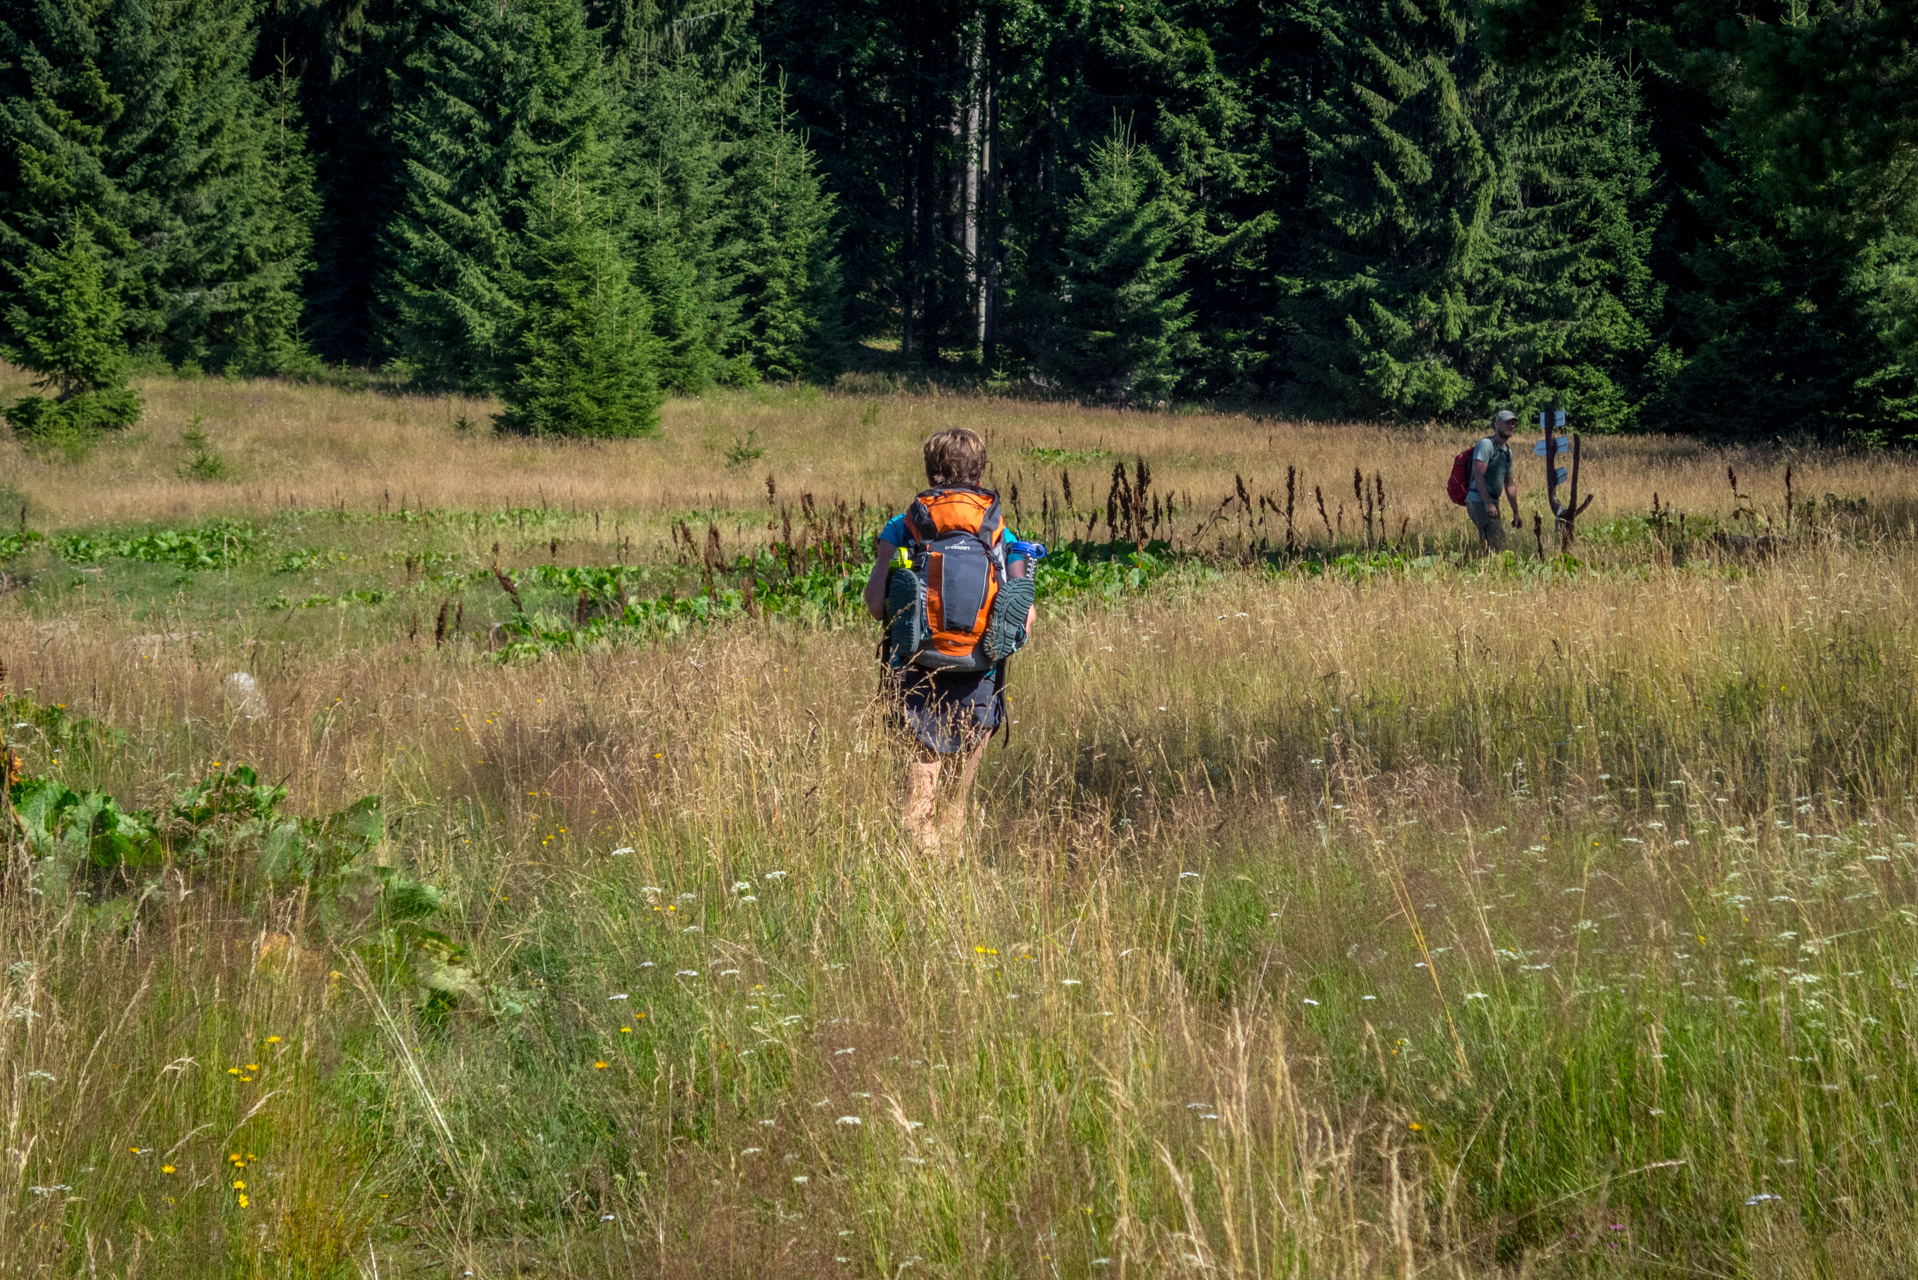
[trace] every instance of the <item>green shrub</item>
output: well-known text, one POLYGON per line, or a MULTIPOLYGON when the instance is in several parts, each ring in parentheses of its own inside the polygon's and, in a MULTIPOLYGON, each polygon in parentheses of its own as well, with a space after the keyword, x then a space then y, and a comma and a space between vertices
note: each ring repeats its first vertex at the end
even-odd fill
POLYGON ((15 401, 4 409, 6 420, 18 436, 33 445, 63 450, 75 458, 82 457, 102 433, 122 430, 138 421, 143 407, 142 399, 131 388, 120 387, 78 392, 66 399, 28 396, 15 401))

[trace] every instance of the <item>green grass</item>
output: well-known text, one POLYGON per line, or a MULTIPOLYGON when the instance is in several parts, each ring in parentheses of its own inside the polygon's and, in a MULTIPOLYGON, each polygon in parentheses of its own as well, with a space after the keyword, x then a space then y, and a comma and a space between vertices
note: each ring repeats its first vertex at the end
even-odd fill
POLYGON ((870 630, 855 607, 867 520, 835 507, 787 533, 777 507, 691 510, 682 494, 651 528, 569 509, 237 510, 216 519, 62 528, 0 542, 5 571, 28 582, 0 599, 7 730, 39 828, 11 828, 0 922, 1 1275, 615 1275, 1882 1276, 1914 1255, 1914 1132, 1918 713, 1909 542, 1828 523, 1761 561, 1673 557, 1651 523, 1616 519, 1565 558, 1462 561, 1453 529, 1287 554, 1269 524, 1179 546, 1061 542, 1042 570, 1042 631, 1012 668, 1013 734, 990 755, 968 851, 936 865, 909 851, 893 811, 899 754, 873 695, 870 630), (260 708, 226 692, 239 670, 258 678, 260 708))

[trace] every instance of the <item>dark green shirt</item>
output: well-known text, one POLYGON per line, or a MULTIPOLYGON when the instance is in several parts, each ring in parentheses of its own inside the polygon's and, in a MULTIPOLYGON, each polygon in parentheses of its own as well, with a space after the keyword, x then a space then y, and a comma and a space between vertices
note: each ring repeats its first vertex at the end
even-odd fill
MULTIPOLYGON (((1512 474, 1514 462, 1509 447, 1499 444, 1494 437, 1488 436, 1478 442, 1473 453, 1474 464, 1483 461, 1486 465, 1484 486, 1492 497, 1494 507, 1498 503, 1512 474)), ((1473 477, 1468 480, 1467 504, 1483 505, 1477 478, 1473 477)))

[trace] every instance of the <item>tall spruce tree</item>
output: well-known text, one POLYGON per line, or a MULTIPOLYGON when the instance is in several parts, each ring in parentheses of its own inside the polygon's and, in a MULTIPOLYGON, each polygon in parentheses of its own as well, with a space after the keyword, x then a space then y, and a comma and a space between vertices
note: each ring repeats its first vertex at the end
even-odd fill
POLYGON ((1918 203, 1909 199, 1910 149, 1918 131, 1918 8, 1909 3, 1752 5, 1741 0, 1602 0, 1577 6, 1558 0, 1489 0, 1482 8, 1490 46, 1509 63, 1556 65, 1596 43, 1620 66, 1629 66, 1646 105, 1646 134, 1655 152, 1664 218, 1652 242, 1651 273, 1667 289, 1665 311, 1653 328, 1657 370, 1675 372, 1665 394, 1651 396, 1642 419, 1647 426, 1728 437, 1773 438, 1781 434, 1887 441, 1918 436, 1918 290, 1918 203))
POLYGON ((238 269, 233 301, 219 327, 218 363, 245 374, 285 373, 314 362, 302 338, 302 279, 313 266, 313 229, 320 210, 315 177, 299 112, 298 90, 287 60, 281 60, 268 91, 267 136, 249 179, 262 194, 240 236, 237 254, 238 269))
POLYGON ((223 0, 41 0, 0 12, 0 262, 19 268, 37 251, 52 251, 79 217, 97 243, 107 277, 125 304, 123 322, 131 342, 178 364, 257 367, 297 348, 297 298, 304 261, 300 243, 311 194, 302 162, 275 149, 298 136, 276 130, 269 89, 248 78, 255 37, 253 4, 223 0))
POLYGON ((509 144, 525 87, 508 80, 514 24, 507 21, 504 7, 482 0, 431 0, 420 13, 421 38, 395 89, 395 133, 402 171, 400 209, 385 231, 387 266, 380 291, 387 346, 427 384, 480 388, 492 385, 501 371, 504 339, 515 318, 509 283, 519 202, 530 193, 534 173, 508 171, 509 144))
POLYGON ((1489 95, 1485 131, 1495 142, 1501 181, 1489 231, 1490 249, 1473 294, 1487 302, 1460 367, 1471 375, 1476 388, 1462 406, 1482 415, 1497 404, 1535 406, 1549 401, 1569 410, 1584 429, 1614 430, 1635 424, 1644 401, 1661 391, 1672 361, 1653 345, 1649 326, 1661 309, 1663 292, 1650 273, 1651 236, 1658 214, 1636 87, 1606 57, 1588 50, 1560 65, 1503 72, 1489 95))
POLYGON ((837 367, 842 300, 833 232, 834 209, 802 132, 791 119, 783 84, 771 87, 746 30, 751 4, 647 0, 617 0, 607 28, 630 111, 620 168, 638 282, 650 300, 661 351, 661 379, 673 390, 695 392, 718 382, 748 381, 760 376, 823 376, 837 367))
POLYGON ((638 285, 650 301, 655 332, 659 339, 659 377, 673 391, 692 394, 739 375, 726 364, 738 322, 736 246, 723 239, 726 158, 729 148, 723 132, 724 84, 719 72, 698 56, 666 45, 634 55, 622 68, 629 113, 619 157, 626 234, 631 245, 638 285))
POLYGON ((1742 76, 1724 95, 1730 109, 1712 132, 1723 160, 1709 170, 1697 203, 1714 231, 1684 255, 1696 284, 1680 293, 1676 307, 1694 352, 1674 384, 1665 417, 1696 429, 1729 436, 1798 434, 1879 442, 1918 442, 1918 206, 1911 158, 1918 146, 1918 5, 1810 5, 1796 20, 1751 24, 1736 33, 1732 49, 1742 76))
POLYGON ((1125 119, 1133 144, 1156 168, 1155 189, 1180 210, 1182 261, 1176 289, 1206 303, 1191 309, 1198 332, 1181 341, 1173 368, 1178 382, 1192 395, 1241 394, 1259 357, 1254 348, 1274 300, 1259 252, 1280 216, 1272 206, 1264 140, 1255 131, 1247 84, 1225 75, 1220 60, 1251 34, 1243 29, 1270 21, 1285 28, 1287 42, 1302 35, 1288 19, 1292 7, 1225 7, 1196 0, 1134 0, 1122 5, 1034 8, 1010 22, 1013 38, 1033 44, 1034 71, 1005 76, 1000 113, 1004 165, 1002 216, 1012 320, 1048 323, 1055 274, 1073 258, 1068 222, 1096 152, 1108 146, 1114 119, 1125 119), (1225 25, 1230 33, 1215 44, 1207 32, 1225 25))
POLYGON ((1121 403, 1159 400, 1169 394, 1175 379, 1175 357, 1180 353, 1191 318, 1186 309, 1187 294, 1177 286, 1185 257, 1175 251, 1185 229, 1185 216, 1167 190, 1167 177, 1152 155, 1115 121, 1108 136, 1093 149, 1080 176, 1082 190, 1067 203, 1059 277, 1048 301, 1048 319, 1035 355, 1040 372, 1052 383, 1080 396, 1121 403))
POLYGON ((395 140, 394 94, 416 39, 417 9, 411 0, 264 0, 255 74, 275 85, 286 75, 296 82, 301 124, 307 137, 319 203, 313 226, 313 269, 306 278, 303 332, 315 351, 327 360, 360 365, 378 363, 385 355, 376 292, 385 277, 385 231, 400 207, 402 167, 395 140))
POLYGON ((653 365, 653 344, 644 299, 630 286, 630 267, 606 218, 592 216, 587 194, 577 183, 550 183, 545 193, 548 207, 537 214, 522 255, 519 313, 509 344, 510 373, 503 376, 500 393, 507 407, 498 420, 502 429, 527 434, 618 438, 642 435, 656 427, 660 395, 653 365))
POLYGON ((1307 147, 1307 121, 1314 101, 1324 94, 1331 66, 1329 40, 1335 36, 1347 0, 1289 0, 1279 5, 1182 5, 1179 19, 1205 33, 1233 130, 1219 140, 1228 161, 1194 185, 1204 198, 1193 201, 1200 220, 1185 276, 1194 316, 1193 352, 1181 380, 1181 394, 1238 402, 1275 400, 1288 379, 1288 319, 1283 306, 1284 281, 1298 275, 1298 230, 1315 177, 1307 147))
POLYGON ((515 379, 510 340, 519 322, 524 290, 537 273, 519 269, 543 194, 562 178, 581 189, 586 207, 599 210, 612 179, 612 104, 602 73, 599 41, 587 28, 579 0, 432 0, 420 13, 420 42, 398 96, 396 130, 405 165, 403 206, 387 233, 391 262, 382 291, 392 347, 427 383, 498 390, 515 379))
POLYGON ((1302 401, 1317 412, 1414 418, 1447 415, 1471 399, 1474 389, 1466 346, 1485 318, 1485 303, 1475 295, 1490 252, 1493 210, 1501 175, 1479 126, 1492 71, 1471 45, 1467 12, 1460 0, 1360 0, 1339 34, 1335 87, 1315 105, 1308 128, 1315 181, 1290 313, 1297 325, 1291 370, 1302 401))
POLYGON ((764 85, 755 99, 727 192, 726 238, 734 245, 739 342, 754 371, 779 380, 831 376, 840 366, 842 287, 833 226, 834 202, 823 186, 806 143, 788 110, 783 85, 764 85))

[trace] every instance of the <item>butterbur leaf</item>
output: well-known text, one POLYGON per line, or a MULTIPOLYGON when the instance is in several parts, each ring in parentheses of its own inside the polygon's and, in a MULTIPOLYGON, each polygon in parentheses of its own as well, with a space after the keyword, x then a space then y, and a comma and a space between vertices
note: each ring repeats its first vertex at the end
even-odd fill
POLYGON ((89 856, 93 865, 103 869, 149 865, 159 860, 157 854, 149 859, 146 848, 119 831, 106 831, 92 837, 89 846, 89 856))
POLYGON ((310 828, 318 826, 289 819, 269 827, 262 843, 259 865, 262 872, 268 879, 276 881, 294 878, 311 878, 319 869, 316 865, 320 851, 312 837, 310 828))
POLYGON ((344 860, 349 861, 372 851, 384 837, 384 823, 381 797, 367 795, 348 808, 326 819, 324 830, 328 839, 351 851, 344 860))
POLYGON ((380 868, 379 873, 383 882, 381 907, 388 920, 393 923, 424 918, 439 909, 443 894, 437 887, 411 880, 390 868, 380 868))
MULTIPOLYGON (((284 786, 262 785, 252 767, 232 763, 176 795, 172 804, 159 812, 123 809, 104 791, 77 792, 50 777, 21 778, 8 784, 16 822, 35 861, 44 864, 49 889, 85 869, 101 872, 157 867, 170 861, 185 872, 221 867, 270 882, 329 879, 376 847, 385 833, 379 797, 369 797, 323 820, 295 818, 279 812, 288 792, 284 786)), ((402 883, 388 910, 396 920, 428 914, 438 906, 438 889, 402 883)), ((56 709, 40 712, 49 737, 62 742, 84 732, 88 743, 113 741, 88 720, 63 721, 56 709)))
POLYGON ((61 813, 79 798, 62 784, 47 778, 29 778, 13 785, 10 790, 13 809, 28 843, 36 857, 54 857, 57 844, 57 833, 61 813))
POLYGON ((90 825, 89 857, 94 866, 106 869, 116 867, 136 869, 159 865, 164 859, 164 851, 157 836, 143 815, 127 813, 118 809, 108 797, 101 795, 105 803, 96 809, 90 825))
POLYGON ((235 765, 180 794, 175 800, 172 816, 182 822, 201 824, 221 816, 238 816, 271 819, 286 796, 285 786, 260 786, 256 774, 249 766, 235 765))
POLYGON ((106 792, 77 793, 52 779, 34 778, 15 784, 10 791, 20 826, 36 858, 53 858, 74 867, 85 862, 102 869, 157 865, 164 854, 146 814, 123 812, 106 792))
POLYGON ((440 933, 422 930, 414 933, 409 958, 423 1011, 436 1014, 450 1013, 462 1003, 469 1000, 485 1006, 487 1002, 487 990, 466 962, 466 950, 440 933))

